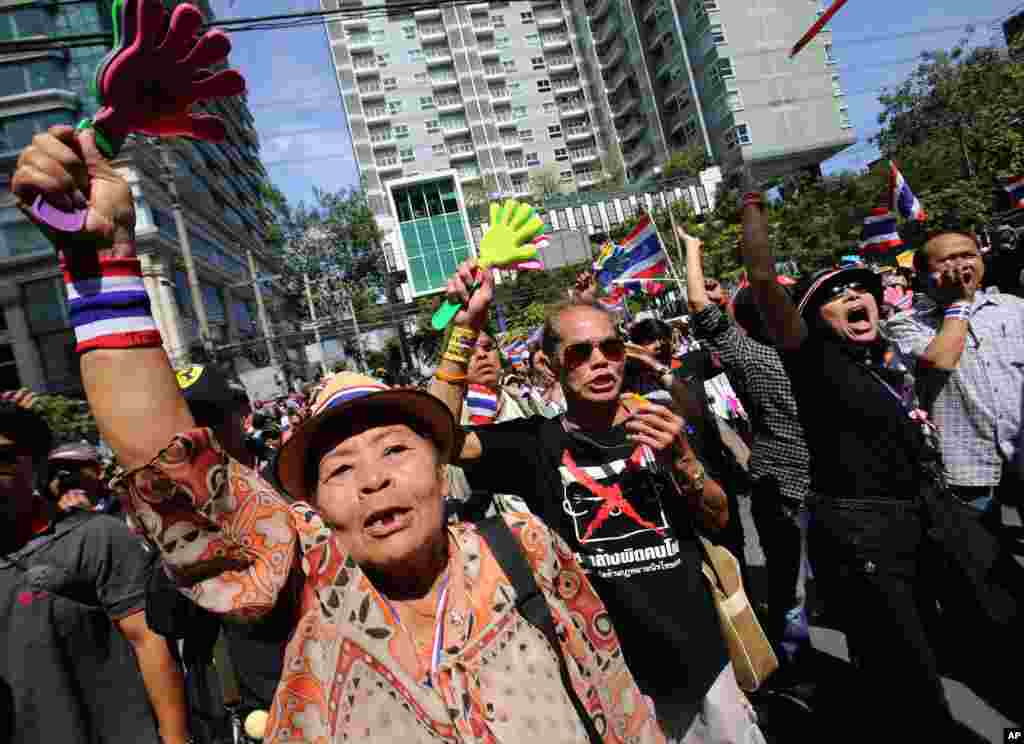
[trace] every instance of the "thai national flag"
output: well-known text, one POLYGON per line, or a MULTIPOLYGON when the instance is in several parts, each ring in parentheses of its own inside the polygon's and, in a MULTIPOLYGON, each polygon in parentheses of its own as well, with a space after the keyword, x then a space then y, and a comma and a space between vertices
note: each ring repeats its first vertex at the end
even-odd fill
POLYGON ((599 298, 599 302, 604 308, 610 312, 618 313, 625 311, 625 292, 617 291, 615 293, 599 298))
POLYGON ((915 220, 921 222, 925 221, 927 216, 920 202, 910 188, 902 174, 898 169, 893 161, 890 161, 890 175, 891 203, 905 219, 915 220))
POLYGON ((623 264, 621 270, 616 278, 635 280, 661 278, 668 270, 667 258, 662 246, 655 226, 648 215, 645 215, 630 234, 621 244, 623 264))
POLYGON ((522 339, 518 339, 504 348, 503 351, 510 363, 514 365, 527 363, 529 355, 529 349, 526 341, 522 339))
POLYGON ((872 215, 865 218, 863 225, 859 247, 861 253, 883 253, 889 250, 904 245, 896 227, 896 216, 886 209, 882 208, 877 208, 872 211, 872 215))
POLYGON ((1024 208, 1024 175, 1014 179, 1003 187, 1009 195, 1011 204, 1011 208, 1024 208))

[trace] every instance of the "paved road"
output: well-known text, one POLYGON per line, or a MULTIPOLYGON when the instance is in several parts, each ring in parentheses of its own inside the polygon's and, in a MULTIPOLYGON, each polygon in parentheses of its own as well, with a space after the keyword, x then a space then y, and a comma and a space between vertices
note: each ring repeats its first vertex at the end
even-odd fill
MULTIPOLYGON (((1015 725, 983 701, 968 688, 956 680, 944 679, 944 684, 954 715, 963 723, 992 742, 1003 743, 1003 728, 1015 725)), ((848 663, 849 657, 845 636, 840 632, 830 628, 811 626, 812 644, 817 650, 848 663)), ((757 538, 750 512, 750 498, 740 496, 739 500, 745 536, 745 556, 749 566, 765 566, 765 559, 757 538)), ((997 672, 1009 682, 1017 677, 1018 670, 997 672)))

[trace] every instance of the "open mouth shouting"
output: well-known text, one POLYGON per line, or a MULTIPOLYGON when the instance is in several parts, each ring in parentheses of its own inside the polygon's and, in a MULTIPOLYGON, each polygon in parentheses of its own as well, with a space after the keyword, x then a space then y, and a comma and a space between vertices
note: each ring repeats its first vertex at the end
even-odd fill
POLYGON ((873 337, 876 332, 876 323, 873 314, 867 306, 860 300, 849 305, 846 309, 846 313, 845 324, 851 337, 858 339, 870 336, 873 337))

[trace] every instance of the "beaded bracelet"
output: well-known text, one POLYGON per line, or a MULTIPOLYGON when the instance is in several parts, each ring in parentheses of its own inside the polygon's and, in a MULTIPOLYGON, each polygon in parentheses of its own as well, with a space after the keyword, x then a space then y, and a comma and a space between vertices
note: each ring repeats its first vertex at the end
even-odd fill
POLYGON ((446 360, 461 364, 467 364, 474 351, 478 332, 468 328, 460 327, 453 327, 446 348, 442 358, 446 360))
POLYGON ((73 264, 61 259, 68 299, 69 318, 76 335, 78 352, 101 348, 155 347, 161 345, 161 336, 151 312, 150 301, 143 282, 139 258, 98 258, 94 256, 90 259, 77 259, 73 264))

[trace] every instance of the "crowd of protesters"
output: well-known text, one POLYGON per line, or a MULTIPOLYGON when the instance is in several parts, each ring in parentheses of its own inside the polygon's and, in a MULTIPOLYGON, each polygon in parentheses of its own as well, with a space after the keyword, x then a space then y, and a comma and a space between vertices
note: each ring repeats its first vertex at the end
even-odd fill
POLYGON ((401 386, 379 374, 340 371, 276 401, 253 401, 211 364, 172 370, 158 335, 139 330, 148 310, 135 248, 131 189, 97 152, 91 136, 56 126, 22 152, 11 188, 22 203, 79 192, 91 208, 87 227, 73 241, 48 232, 61 254, 76 331, 102 317, 115 332, 79 334, 83 383, 111 462, 86 441, 56 445, 30 391, 5 392, 0 400, 0 634, 0 742, 37 742, 394 741, 739 743, 807 740, 982 741, 951 713, 941 677, 954 675, 1010 720, 1024 723, 1021 696, 1003 669, 1020 667, 1021 422, 1024 391, 1024 301, 986 286, 979 244, 970 233, 939 233, 918 250, 913 271, 837 265, 795 280, 776 275, 760 193, 744 196, 741 250, 749 282, 732 295, 704 271, 701 242, 685 233, 687 317, 622 319, 597 301, 594 277, 586 272, 531 338, 526 362, 509 364, 489 319, 494 277, 468 260, 449 278, 447 297, 461 303, 428 385, 401 386), (730 550, 780 666, 763 684, 752 684, 725 633, 708 567, 710 544, 730 550), (829 623, 845 633, 855 675, 841 707, 814 715, 820 679, 811 663, 811 587, 829 623), (748 566, 740 497, 748 501, 767 570, 755 581, 748 566), (774 718, 767 703, 775 693, 795 702, 804 717, 774 718))

